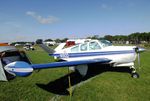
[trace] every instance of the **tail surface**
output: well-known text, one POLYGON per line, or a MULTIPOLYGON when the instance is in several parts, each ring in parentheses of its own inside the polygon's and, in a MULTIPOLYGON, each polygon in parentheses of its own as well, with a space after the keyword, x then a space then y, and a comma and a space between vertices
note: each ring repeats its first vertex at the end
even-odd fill
POLYGON ((58 45, 55 49, 55 51, 59 51, 63 49, 65 47, 66 43, 62 43, 58 45))
POLYGON ((55 51, 52 49, 43 44, 38 45, 49 54, 53 54, 55 51))

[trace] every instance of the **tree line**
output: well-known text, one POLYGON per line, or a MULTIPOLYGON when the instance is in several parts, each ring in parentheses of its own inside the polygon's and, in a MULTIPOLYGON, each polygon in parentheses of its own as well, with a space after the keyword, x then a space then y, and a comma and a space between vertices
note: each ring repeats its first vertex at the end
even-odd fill
POLYGON ((127 41, 131 44, 135 44, 146 43, 150 43, 150 32, 134 32, 136 33, 132 33, 128 35, 113 35, 115 36, 110 35, 106 35, 103 37, 99 37, 99 35, 95 35, 91 37, 87 37, 89 38, 94 39, 104 39, 108 40, 112 42, 126 42, 127 41))
MULTIPOLYGON (((111 35, 106 35, 103 37, 98 36, 100 35, 94 35, 86 38, 89 39, 103 39, 108 40, 112 42, 119 42, 117 43, 122 42, 120 43, 127 42, 127 41, 131 44, 135 44, 146 43, 150 43, 150 32, 134 32, 136 33, 132 33, 128 35, 113 35, 115 36, 111 35)), ((60 43, 65 42, 69 39, 68 38, 64 38, 62 39, 54 39, 56 40, 51 39, 41 40, 43 39, 38 39, 37 38, 36 43, 42 43, 44 40, 44 42, 49 41, 55 41, 56 43, 60 43)))
MULTIPOLYGON (((89 39, 94 39, 103 40, 103 39, 111 41, 111 42, 121 44, 119 43, 124 44, 127 42, 130 44, 138 44, 145 43, 149 45, 150 47, 149 42, 150 44, 150 32, 134 32, 136 33, 132 33, 128 35, 105 35, 104 37, 100 37, 100 35, 94 35, 86 38, 89 39)), ((11 43, 12 45, 19 44, 24 44, 28 43, 35 44, 33 43, 40 44, 47 41, 55 41, 56 43, 60 43, 65 42, 69 39, 68 38, 58 39, 60 38, 54 39, 50 39, 50 38, 45 40, 41 39, 38 39, 34 42, 15 42, 11 43)))

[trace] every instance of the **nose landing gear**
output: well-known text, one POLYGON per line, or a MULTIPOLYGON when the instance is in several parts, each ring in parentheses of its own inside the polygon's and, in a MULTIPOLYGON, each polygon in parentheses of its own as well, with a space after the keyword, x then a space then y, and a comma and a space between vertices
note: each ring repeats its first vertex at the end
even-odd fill
POLYGON ((133 66, 130 67, 131 71, 131 77, 134 78, 139 78, 139 75, 136 71, 135 67, 133 66))

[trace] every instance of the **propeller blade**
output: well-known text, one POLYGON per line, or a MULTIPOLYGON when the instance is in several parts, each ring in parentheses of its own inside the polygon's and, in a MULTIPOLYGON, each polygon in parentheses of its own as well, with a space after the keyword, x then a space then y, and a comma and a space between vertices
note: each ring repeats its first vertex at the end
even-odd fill
POLYGON ((140 53, 138 51, 137 55, 138 59, 138 68, 140 69, 141 68, 140 65, 141 64, 140 61, 140 53))
POLYGON ((141 51, 142 52, 146 50, 143 48, 136 47, 135 49, 136 55, 137 53, 138 64, 138 68, 141 69, 141 65, 140 56, 141 51))

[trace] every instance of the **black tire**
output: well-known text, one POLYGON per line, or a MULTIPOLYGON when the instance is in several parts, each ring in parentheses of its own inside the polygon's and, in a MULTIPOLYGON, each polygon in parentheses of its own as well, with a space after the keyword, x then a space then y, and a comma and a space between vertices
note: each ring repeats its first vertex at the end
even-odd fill
POLYGON ((139 74, 137 73, 132 73, 132 78, 139 78, 139 74))

